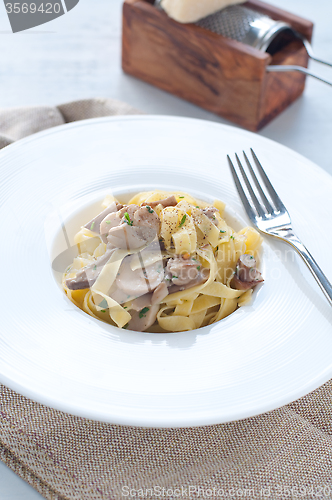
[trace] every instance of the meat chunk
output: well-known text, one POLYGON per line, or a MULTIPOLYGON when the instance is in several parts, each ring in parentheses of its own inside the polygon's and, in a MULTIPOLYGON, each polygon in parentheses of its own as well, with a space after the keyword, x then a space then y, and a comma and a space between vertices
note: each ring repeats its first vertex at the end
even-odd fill
POLYGON ((108 207, 95 217, 87 223, 84 227, 98 234, 100 234, 100 225, 103 220, 110 214, 118 211, 123 206, 116 202, 112 202, 108 207))
POLYGON ((106 250, 105 254, 101 256, 92 263, 87 266, 78 272, 75 277, 66 280, 66 285, 68 289, 73 290, 77 290, 90 288, 95 282, 100 274, 103 267, 107 262, 109 260, 115 249, 115 248, 109 246, 106 250))
POLYGON ((251 288, 264 281, 260 272, 256 268, 256 261, 252 255, 246 254, 242 254, 238 260, 235 273, 231 281, 230 286, 235 289, 242 290, 247 290, 251 288))
POLYGON ((172 195, 168 197, 168 198, 152 202, 145 202, 141 205, 144 206, 150 206, 151 208, 155 208, 156 206, 160 204, 165 208, 169 206, 175 206, 177 205, 177 201, 174 195, 172 195))

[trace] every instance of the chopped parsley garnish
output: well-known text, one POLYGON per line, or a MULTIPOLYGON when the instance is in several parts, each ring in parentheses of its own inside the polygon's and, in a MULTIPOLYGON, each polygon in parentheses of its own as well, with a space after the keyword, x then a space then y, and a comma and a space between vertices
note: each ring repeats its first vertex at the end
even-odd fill
POLYGON ((96 270, 97 269, 97 265, 94 265, 93 270, 96 270))
POLYGON ((95 222, 92 222, 91 226, 90 227, 90 228, 92 231, 95 225, 95 222))
POLYGON ((179 196, 180 199, 183 199, 185 197, 183 196, 179 196))
POLYGON ((132 226, 133 225, 133 221, 130 220, 130 217, 128 213, 129 212, 125 212, 124 216, 128 225, 132 226))
POLYGON ((126 329, 128 328, 128 327, 128 323, 121 328, 126 329))
POLYGON ((183 216, 179 225, 179 227, 183 227, 181 226, 185 223, 187 215, 188 214, 183 214, 185 215, 183 216))
POLYGON ((201 266, 197 266, 197 270, 200 270, 201 268, 201 266))
POLYGON ((201 208, 198 206, 196 206, 196 208, 201 208))
POLYGON ((125 309, 127 309, 127 306, 122 307, 125 309))
POLYGON ((231 234, 230 239, 233 239, 234 241, 234 236, 232 235, 231 234))
POLYGON ((251 256, 250 255, 250 259, 253 259, 255 257, 251 256))
POLYGON ((104 222, 106 222, 106 224, 110 224, 112 222, 108 220, 104 222))
POLYGON ((226 233, 226 231, 224 230, 220 230, 220 233, 226 233))
POLYGON ((102 313, 105 313, 107 311, 105 310, 101 310, 102 313))
POLYGON ((154 212, 152 208, 148 205, 146 205, 146 207, 149 213, 153 213, 154 212))
POLYGON ((139 318, 143 318, 149 310, 149 307, 144 307, 139 313, 139 318))

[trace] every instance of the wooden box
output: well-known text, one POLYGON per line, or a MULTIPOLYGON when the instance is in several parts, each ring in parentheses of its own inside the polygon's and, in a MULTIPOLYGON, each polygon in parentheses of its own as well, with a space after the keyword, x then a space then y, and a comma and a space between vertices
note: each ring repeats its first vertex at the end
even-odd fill
MULTIPOLYGON (((253 131, 259 130, 292 103, 304 91, 305 75, 297 72, 274 73, 265 71, 269 64, 297 65, 307 67, 308 55, 301 41, 292 42, 273 56, 236 41, 211 32, 193 24, 181 24, 168 17, 166 13, 154 6, 151 0, 125 0, 123 7, 122 67, 125 72, 182 98, 253 131)), ((313 23, 258 0, 249 0, 244 5, 266 14, 274 19, 285 21, 311 41, 313 23)))

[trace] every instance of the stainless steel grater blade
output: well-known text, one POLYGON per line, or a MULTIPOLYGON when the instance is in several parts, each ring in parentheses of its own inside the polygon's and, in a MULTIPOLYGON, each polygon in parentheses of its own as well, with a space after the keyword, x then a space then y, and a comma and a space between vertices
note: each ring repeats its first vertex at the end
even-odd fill
MULTIPOLYGON (((262 51, 266 51, 272 54, 279 50, 284 45, 290 41, 296 39, 300 39, 305 47, 309 57, 317 62, 330 66, 332 66, 332 64, 315 56, 311 44, 304 36, 293 29, 291 25, 279 20, 274 20, 268 16, 248 8, 241 5, 231 5, 200 20, 195 24, 205 29, 229 38, 251 46, 262 51)), ((332 83, 320 77, 301 66, 277 65, 269 65, 265 70, 278 72, 291 71, 297 71, 313 77, 332 86, 332 83)), ((163 0, 155 0, 155 7, 162 9, 163 0)))
POLYGON ((251 46, 263 51, 268 51, 274 41, 274 52, 278 46, 275 42, 278 37, 280 38, 280 43, 294 39, 300 39, 304 44, 310 58, 332 67, 332 64, 328 62, 315 57, 310 42, 299 33, 292 28, 290 24, 279 20, 275 20, 264 14, 240 5, 232 5, 195 23, 208 30, 251 46), (286 33, 289 37, 284 37, 286 33))
POLYGON ((228 7, 197 22, 196 24, 208 30, 224 36, 252 46, 260 50, 265 51, 270 43, 279 32, 284 30, 289 29, 289 25, 281 21, 276 21, 251 9, 238 5, 234 5, 228 7))

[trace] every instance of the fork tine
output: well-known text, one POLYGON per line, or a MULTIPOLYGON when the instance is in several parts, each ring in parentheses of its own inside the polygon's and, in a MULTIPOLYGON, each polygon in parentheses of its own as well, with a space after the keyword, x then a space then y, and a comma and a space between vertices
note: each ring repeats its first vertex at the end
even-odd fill
POLYGON ((281 212, 286 210, 285 206, 284 205, 274 189, 270 181, 261 164, 252 148, 250 148, 253 157, 262 179, 266 187, 277 210, 281 212))
POLYGON ((261 217, 265 217, 265 214, 258 199, 257 199, 256 195, 253 190, 246 174, 246 173, 236 152, 235 155, 238 165, 246 185, 249 192, 251 198, 259 216, 261 217))
POLYGON ((237 174, 234 166, 228 154, 227 157, 231 171, 236 186, 240 197, 248 215, 251 221, 255 224, 256 222, 256 217, 257 217, 248 201, 245 193, 243 189, 240 181, 237 174))
POLYGON ((255 183, 256 187, 267 210, 271 215, 274 211, 274 210, 270 203, 261 187, 261 186, 254 171, 250 162, 245 152, 243 150, 243 154, 247 164, 248 168, 255 183))

